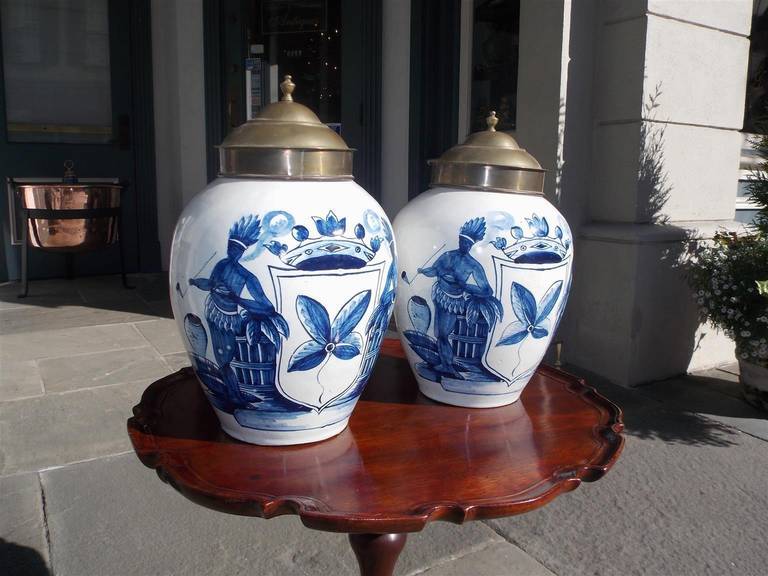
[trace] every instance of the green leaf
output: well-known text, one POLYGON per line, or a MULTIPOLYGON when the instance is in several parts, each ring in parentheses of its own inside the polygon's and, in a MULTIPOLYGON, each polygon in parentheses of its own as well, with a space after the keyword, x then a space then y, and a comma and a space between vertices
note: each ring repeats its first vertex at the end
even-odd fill
POLYGON ((763 280, 761 281, 755 281, 757 285, 759 294, 765 297, 768 297, 768 280, 763 280))

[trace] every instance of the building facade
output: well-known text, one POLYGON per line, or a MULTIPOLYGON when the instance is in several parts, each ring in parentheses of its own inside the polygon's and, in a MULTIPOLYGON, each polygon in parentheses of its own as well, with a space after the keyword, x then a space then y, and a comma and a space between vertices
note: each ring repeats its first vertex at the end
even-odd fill
MULTIPOLYGON (((734 360, 733 344, 711 328, 700 325, 684 279, 686 241, 709 238, 719 228, 737 229, 738 191, 750 162, 745 145, 745 96, 755 59, 753 22, 765 22, 765 2, 746 0, 613 0, 578 2, 567 0, 427 0, 331 1, 151 0, 145 3, 151 72, 153 181, 157 254, 160 267, 167 268, 172 231, 182 207, 216 175, 214 148, 230 129, 276 96, 274 78, 291 72, 298 81, 296 98, 321 111, 321 119, 335 126, 358 152, 355 175, 392 216, 426 186, 426 162, 472 132, 490 108, 497 110, 502 124, 548 171, 545 194, 567 217, 575 236, 574 284, 567 312, 556 339, 562 343, 563 360, 588 369, 623 385, 633 385, 734 360)), ((7 277, 15 277, 17 257, 6 232, 5 263, 7 277)), ((7 6, 23 0, 3 0, 4 35, 7 6)), ((155 266, 146 256, 136 269, 155 266)))

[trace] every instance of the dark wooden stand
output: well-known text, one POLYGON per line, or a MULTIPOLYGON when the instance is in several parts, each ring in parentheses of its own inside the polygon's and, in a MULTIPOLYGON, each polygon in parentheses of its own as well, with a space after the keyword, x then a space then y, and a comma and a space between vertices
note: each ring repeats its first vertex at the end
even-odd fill
POLYGON ((386 340, 373 375, 345 431, 334 438, 313 444, 281 447, 263 447, 242 443, 225 435, 189 367, 149 385, 128 424, 128 431, 139 459, 193 502, 224 512, 269 518, 283 514, 297 514, 308 528, 347 533, 364 576, 390 576, 408 533, 421 530, 429 521, 443 520, 457 523, 520 514, 542 506, 560 494, 602 477, 617 459, 623 447, 621 410, 579 379, 547 366, 540 367, 517 403, 502 408, 470 409, 438 404, 421 396, 398 341, 386 340))

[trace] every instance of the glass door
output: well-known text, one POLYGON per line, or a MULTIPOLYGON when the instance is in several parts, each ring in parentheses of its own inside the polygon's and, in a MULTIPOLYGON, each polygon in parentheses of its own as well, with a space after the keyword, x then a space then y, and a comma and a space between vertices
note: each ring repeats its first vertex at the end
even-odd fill
POLYGON ((220 115, 224 127, 210 144, 216 145, 233 128, 254 117, 262 107, 279 99, 279 85, 284 75, 291 74, 297 86, 294 99, 315 111, 321 120, 340 133, 349 146, 357 150, 354 162, 355 178, 375 197, 380 187, 380 88, 381 66, 381 0, 244 0, 240 2, 220 2, 217 11, 208 11, 209 27, 219 38, 208 37, 207 50, 219 49, 220 67, 216 70, 206 69, 209 85, 215 88, 207 94, 210 99, 218 83, 214 75, 221 73, 220 115), (220 26, 209 26, 212 19, 218 19, 220 26))

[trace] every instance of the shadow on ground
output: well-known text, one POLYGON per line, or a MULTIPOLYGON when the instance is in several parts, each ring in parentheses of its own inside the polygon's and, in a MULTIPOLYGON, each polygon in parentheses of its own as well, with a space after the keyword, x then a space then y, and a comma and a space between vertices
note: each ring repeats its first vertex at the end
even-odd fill
MULTIPOLYGON (((649 386, 630 389, 618 386, 597 375, 576 367, 567 367, 568 371, 582 377, 602 394, 622 409, 627 434, 642 439, 657 439, 667 443, 701 446, 715 446, 724 447, 732 445, 739 431, 732 426, 712 417, 712 410, 703 410, 705 414, 698 413, 703 401, 696 391, 700 379, 686 377, 672 381, 665 381, 649 386), (677 402, 688 390, 688 404, 677 402)), ((745 413, 752 413, 751 408, 739 399, 722 397, 726 400, 719 403, 721 416, 743 417, 745 413)), ((707 405, 718 406, 717 398, 707 398, 707 405)))
POLYGON ((22 313, 18 311, 37 308, 44 309, 59 309, 69 307, 85 307, 94 309, 143 314, 160 317, 171 318, 172 314, 169 301, 169 292, 167 275, 163 273, 127 275, 130 288, 123 287, 120 275, 76 277, 72 279, 57 278, 53 279, 30 280, 27 297, 19 298, 22 289, 21 282, 14 281, 0 284, 0 311, 22 313))
POLYGON ((0 574, 7 576, 50 576, 51 574, 43 557, 35 550, 31 548, 13 543, 0 538, 0 574))

